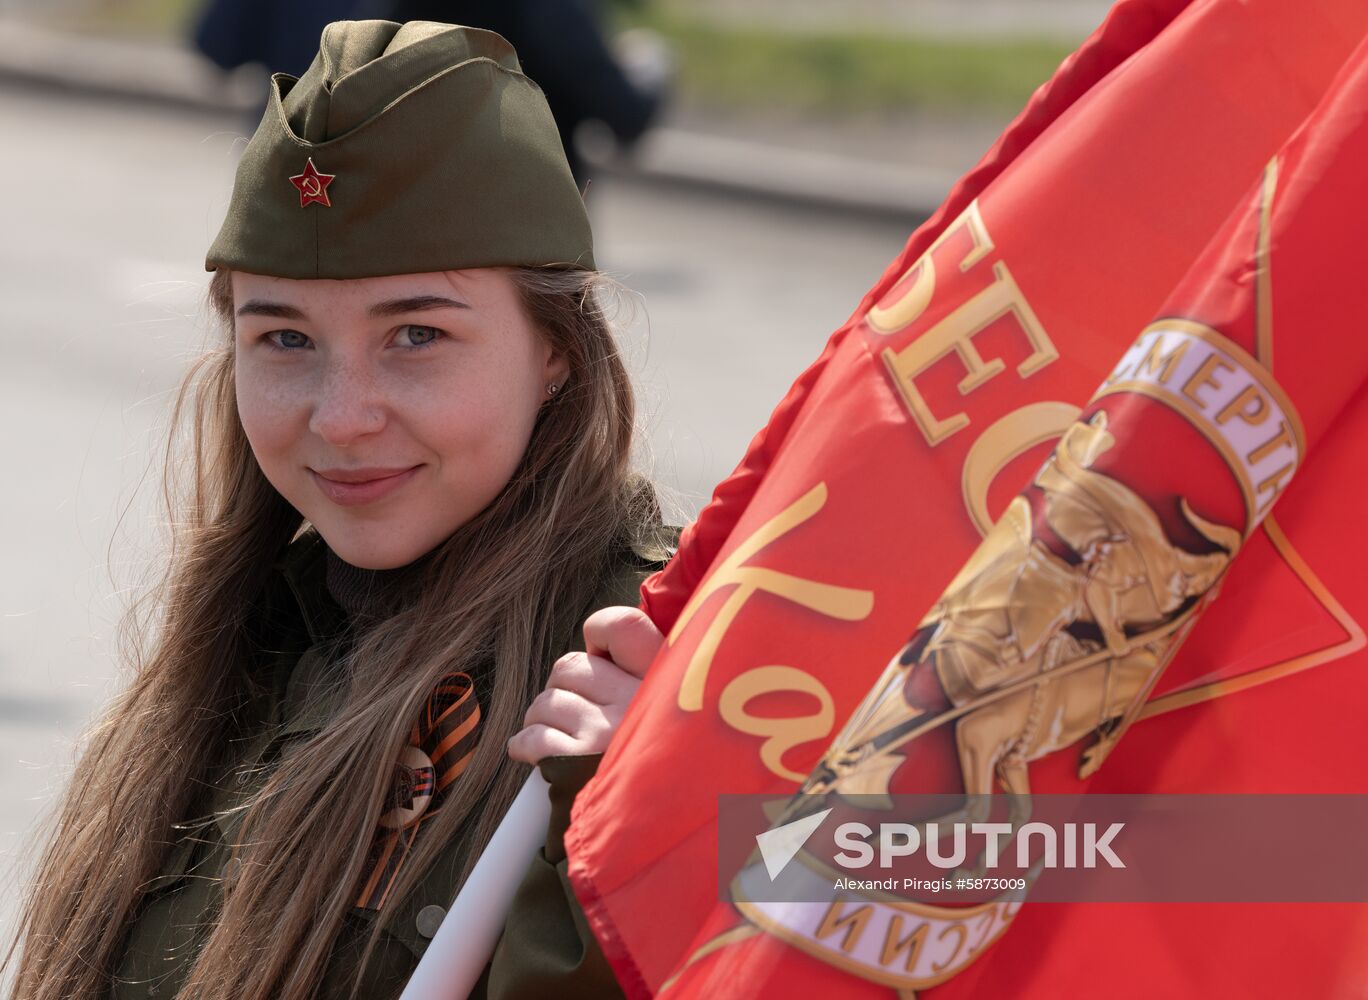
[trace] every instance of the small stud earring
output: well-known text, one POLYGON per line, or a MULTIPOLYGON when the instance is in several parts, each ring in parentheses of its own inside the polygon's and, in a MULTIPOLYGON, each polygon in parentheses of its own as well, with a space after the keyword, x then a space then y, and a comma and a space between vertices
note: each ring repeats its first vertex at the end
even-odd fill
POLYGON ((547 385, 546 389, 548 396, 554 397, 560 390, 561 386, 555 383, 551 383, 547 385))

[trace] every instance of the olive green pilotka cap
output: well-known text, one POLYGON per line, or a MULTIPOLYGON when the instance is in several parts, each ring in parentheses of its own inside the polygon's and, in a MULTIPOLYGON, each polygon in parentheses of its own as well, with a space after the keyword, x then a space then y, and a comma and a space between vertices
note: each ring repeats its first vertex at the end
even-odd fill
POLYGON ((555 123, 541 89, 523 73, 512 45, 493 31, 429 22, 373 21, 337 21, 324 28, 318 55, 303 76, 273 75, 266 111, 239 164, 226 219, 206 258, 206 271, 222 267, 293 279, 344 279, 478 267, 571 264, 593 269, 592 237, 584 204, 567 163, 555 123))

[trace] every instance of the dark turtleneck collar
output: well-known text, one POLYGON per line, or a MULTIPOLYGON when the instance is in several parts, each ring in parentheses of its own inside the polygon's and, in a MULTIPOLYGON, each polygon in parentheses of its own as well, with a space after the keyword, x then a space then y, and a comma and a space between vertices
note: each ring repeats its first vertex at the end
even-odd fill
POLYGON ((325 584, 330 595, 353 622, 362 619, 379 620, 399 610, 410 584, 420 576, 422 567, 428 562, 429 553, 404 566, 385 570, 363 569, 347 562, 324 544, 325 584))

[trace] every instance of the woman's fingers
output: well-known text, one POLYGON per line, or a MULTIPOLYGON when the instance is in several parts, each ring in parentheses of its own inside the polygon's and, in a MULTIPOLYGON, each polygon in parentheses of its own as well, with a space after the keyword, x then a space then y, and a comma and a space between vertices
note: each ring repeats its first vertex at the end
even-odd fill
POLYGON ((508 741, 507 750, 510 758, 535 765, 545 757, 560 755, 576 755, 593 752, 581 748, 580 742, 560 730, 539 723, 521 730, 508 741))
POLYGON ((590 737, 599 730, 611 730, 614 710, 594 702, 576 693, 561 689, 549 688, 536 697, 525 714, 524 725, 544 724, 562 731, 574 738, 583 739, 590 737))
POLYGON ((605 657, 634 677, 643 678, 664 640, 663 635, 646 614, 639 609, 623 606, 602 608, 594 613, 584 622, 583 630, 587 649, 590 654, 605 657))
POLYGON ((588 651, 565 654, 553 664, 547 686, 532 702, 525 715, 524 728, 509 741, 508 750, 511 758, 534 764, 550 755, 599 753, 606 750, 648 668, 663 642, 663 636, 643 612, 626 606, 598 610, 585 621, 584 632, 588 651))
POLYGON ((608 659, 582 652, 572 652, 564 655, 553 664, 547 683, 547 689, 561 689, 573 692, 601 705, 606 705, 630 700, 640 683, 638 679, 608 659))
POLYGON ((561 689, 549 688, 536 697, 525 715, 524 728, 509 741, 510 757, 536 764, 542 757, 555 754, 590 754, 604 751, 622 717, 621 707, 599 705, 575 693, 561 689))

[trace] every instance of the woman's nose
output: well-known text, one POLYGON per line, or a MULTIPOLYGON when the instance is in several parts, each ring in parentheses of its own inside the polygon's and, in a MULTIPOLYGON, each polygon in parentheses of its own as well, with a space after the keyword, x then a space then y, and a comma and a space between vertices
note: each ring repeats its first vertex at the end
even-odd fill
POLYGON ((310 430, 334 446, 346 446, 358 438, 383 430, 387 419, 387 405, 374 376, 362 366, 351 364, 339 364, 326 371, 309 422, 310 430))

